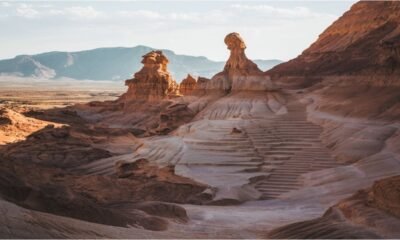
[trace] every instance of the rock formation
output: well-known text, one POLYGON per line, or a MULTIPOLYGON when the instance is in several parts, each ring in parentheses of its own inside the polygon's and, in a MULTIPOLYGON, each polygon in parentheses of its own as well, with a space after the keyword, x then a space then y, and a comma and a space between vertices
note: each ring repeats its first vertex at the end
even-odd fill
POLYGON ((375 182, 370 191, 368 196, 369 204, 374 207, 378 208, 388 213, 396 216, 400 218, 400 175, 392 177, 383 179, 375 182))
POLYGON ((197 83, 196 79, 189 74, 188 74, 186 78, 182 80, 182 82, 180 84, 179 90, 181 94, 186 95, 191 95, 194 91, 197 83))
POLYGON ((357 192, 350 197, 342 200, 330 208, 320 217, 315 219, 294 223, 274 229, 269 233, 269 237, 277 239, 287 238, 306 239, 310 238, 327 239, 378 238, 387 238, 391 236, 395 238, 399 236, 398 229, 400 222, 400 197, 399 199, 400 176, 385 178, 375 182, 371 188, 361 190, 357 192))
POLYGON ((369 82, 380 85, 389 83, 398 85, 400 81, 398 81, 400 73, 400 2, 394 1, 378 1, 374 2, 366 1, 360 1, 352 6, 351 9, 336 21, 321 34, 316 42, 315 42, 298 57, 288 62, 279 65, 268 71, 268 72, 274 79, 282 77, 305 77, 307 78, 319 76, 338 75, 359 75, 364 76, 360 80, 364 82, 376 75, 387 75, 379 79, 373 79, 369 82))
POLYGON ((164 54, 160 51, 151 51, 143 56, 142 62, 144 65, 142 69, 138 72, 134 74, 134 78, 125 81, 125 85, 128 86, 128 90, 126 94, 124 94, 124 99, 127 104, 132 101, 141 100, 152 102, 161 100, 167 98, 171 96, 177 95, 178 91, 178 85, 172 77, 167 68, 168 60, 164 54))
POLYGON ((230 56, 225 65, 224 70, 213 77, 207 87, 209 89, 217 89, 229 92, 232 90, 273 90, 273 85, 268 76, 266 76, 264 72, 259 69, 257 65, 246 57, 245 52, 246 45, 241 37, 238 33, 230 33, 225 38, 225 43, 230 51, 230 56))
POLYGON ((186 123, 191 121, 195 115, 195 112, 190 109, 186 104, 176 103, 178 104, 174 104, 170 105, 160 113, 160 118, 158 123, 158 127, 156 131, 159 134, 166 134, 172 131, 182 125, 186 123))
MULTIPOLYGON (((399 165, 400 147, 400 88, 386 83, 379 87, 367 84, 342 84, 366 73, 382 74, 383 79, 399 79, 389 63, 397 61, 397 30, 392 31, 384 42, 379 43, 381 34, 392 29, 398 13, 397 2, 362 2, 356 4, 345 16, 346 20, 341 27, 335 27, 341 20, 335 23, 327 30, 328 34, 301 57, 272 71, 278 77, 302 77, 308 85, 298 85, 298 90, 254 91, 268 89, 269 79, 244 54, 245 44, 238 34, 229 34, 226 39, 231 55, 223 71, 210 80, 199 78, 193 87, 188 79, 181 87, 186 93, 194 96, 169 99, 177 90, 176 85, 166 69, 166 61, 161 52, 151 52, 143 57, 144 68, 128 81, 129 91, 120 100, 77 105, 62 109, 30 113, 31 117, 69 125, 62 128, 46 127, 32 134, 23 141, 0 146, 0 213, 0 236, 15 238, 84 238, 183 238, 365 238, 400 238, 399 165)), ((11 122, 6 118, 0 119, 0 126, 11 122)))
POLYGON ((49 125, 57 126, 61 126, 61 124, 57 124, 52 122, 44 121, 33 118, 28 117, 18 112, 11 109, 5 108, 0 108, 0 145, 23 140, 28 136, 33 133, 42 129, 49 125))
POLYGON ((207 89, 209 85, 211 80, 207 78, 203 77, 197 77, 197 80, 192 76, 189 73, 188 75, 185 79, 184 78, 180 84, 180 89, 179 93, 183 95, 192 95, 201 96, 207 93, 207 89))

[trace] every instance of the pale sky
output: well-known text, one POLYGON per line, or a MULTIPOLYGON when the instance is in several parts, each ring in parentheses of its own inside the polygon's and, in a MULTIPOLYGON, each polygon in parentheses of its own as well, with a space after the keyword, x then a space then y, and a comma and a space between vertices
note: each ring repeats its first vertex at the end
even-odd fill
POLYGON ((248 56, 253 59, 273 59, 288 60, 295 57, 316 40, 319 34, 335 20, 351 7, 355 1, 217 1, 192 1, 188 0, 174 1, 146 1, 0 1, 0 59, 11 58, 21 54, 32 54, 50 51, 76 51, 104 47, 130 47, 142 45, 163 49, 169 49, 178 54, 205 56, 213 60, 226 60, 228 52, 223 41, 225 35, 230 32, 240 32, 246 43, 248 56))

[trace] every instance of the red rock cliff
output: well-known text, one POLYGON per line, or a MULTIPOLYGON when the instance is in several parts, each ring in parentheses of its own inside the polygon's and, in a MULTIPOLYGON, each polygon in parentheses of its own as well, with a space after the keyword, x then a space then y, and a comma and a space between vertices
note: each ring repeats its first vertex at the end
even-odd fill
MULTIPOLYGON (((355 75, 365 75, 370 76, 371 74, 400 76, 400 1, 362 1, 353 5, 349 11, 348 11, 323 32, 315 42, 298 57, 288 62, 279 65, 267 72, 275 77, 288 76, 298 76, 355 75)), ((395 80, 399 78, 391 78, 395 80)))

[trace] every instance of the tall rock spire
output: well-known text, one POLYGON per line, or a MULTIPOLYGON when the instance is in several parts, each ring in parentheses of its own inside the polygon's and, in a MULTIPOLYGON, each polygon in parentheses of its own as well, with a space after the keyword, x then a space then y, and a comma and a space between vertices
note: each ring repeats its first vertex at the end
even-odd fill
POLYGON ((224 41, 230 51, 230 56, 226 63, 223 71, 215 75, 211 80, 207 88, 210 89, 219 89, 228 92, 236 90, 272 90, 274 87, 268 76, 261 70, 258 67, 255 63, 249 60, 245 54, 246 45, 241 37, 238 33, 232 32, 225 37, 224 41))

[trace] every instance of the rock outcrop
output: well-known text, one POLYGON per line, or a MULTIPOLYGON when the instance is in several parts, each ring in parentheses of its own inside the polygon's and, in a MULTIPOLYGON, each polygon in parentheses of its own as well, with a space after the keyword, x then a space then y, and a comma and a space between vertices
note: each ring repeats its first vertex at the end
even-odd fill
POLYGON ((398 227, 400 223, 400 197, 399 199, 400 176, 395 176, 382 179, 375 182, 371 188, 360 190, 348 198, 342 200, 330 208, 320 217, 315 219, 294 223, 274 229, 269 234, 270 238, 280 239, 285 238, 294 239, 308 239, 312 238, 325 239, 332 239, 345 238, 349 239, 360 238, 399 238, 398 227))
POLYGON ((234 32, 227 35, 224 41, 230 51, 230 57, 226 63, 223 71, 213 76, 206 89, 216 89, 228 92, 238 90, 272 90, 274 87, 269 77, 264 72, 259 69, 257 65, 246 57, 245 52, 246 45, 240 35, 234 32))
POLYGON ((392 177, 383 179, 375 182, 369 194, 369 204, 382 210, 388 213, 396 216, 400 218, 400 175, 392 177))
POLYGON ((128 92, 122 96, 126 104, 133 101, 142 100, 152 102, 161 100, 178 94, 178 85, 172 77, 167 68, 168 60, 164 54, 160 51, 151 51, 143 56, 142 62, 144 65, 142 69, 138 72, 134 74, 134 78, 125 81, 125 85, 128 86, 128 92))
POLYGON ((5 108, 0 108, 0 145, 23 140, 31 134, 44 128, 49 125, 57 126, 58 127, 62 125, 58 124, 52 122, 44 121, 33 118, 28 117, 18 112, 11 109, 5 108))
POLYGON ((196 87, 197 83, 196 79, 189 74, 188 74, 186 78, 182 80, 182 82, 180 84, 179 90, 181 94, 186 95, 191 95, 194 91, 196 87))
POLYGON ((285 77, 298 77, 299 76, 308 78, 317 76, 358 75, 363 76, 361 82, 369 81, 381 85, 388 84, 395 85, 399 85, 400 65, 400 2, 396 1, 360 1, 352 6, 350 10, 348 11, 323 32, 315 42, 298 57, 290 61, 277 66, 267 72, 275 79, 285 77), (377 79, 376 76, 386 76, 381 78, 377 79))
POLYGON ((202 90, 206 89, 207 84, 210 82, 210 79, 203 77, 199 77, 197 78, 197 82, 196 89, 198 90, 202 90))
POLYGON ((207 78, 198 76, 200 77, 195 78, 189 74, 188 75, 180 84, 180 89, 179 93, 183 95, 192 95, 201 96, 207 93, 207 88, 210 83, 211 80, 207 78))
POLYGON ((167 134, 182 125, 192 120, 196 113, 190 109, 186 104, 177 103, 175 104, 170 105, 160 113, 160 117, 157 130, 156 129, 157 134, 167 134))

